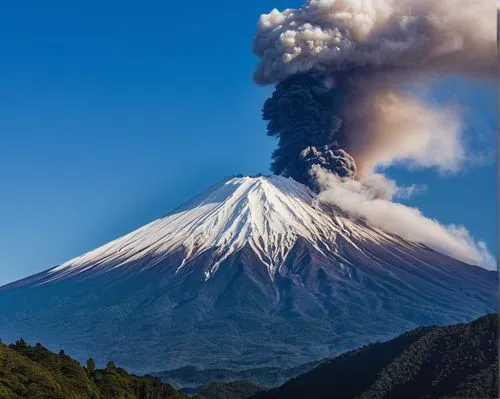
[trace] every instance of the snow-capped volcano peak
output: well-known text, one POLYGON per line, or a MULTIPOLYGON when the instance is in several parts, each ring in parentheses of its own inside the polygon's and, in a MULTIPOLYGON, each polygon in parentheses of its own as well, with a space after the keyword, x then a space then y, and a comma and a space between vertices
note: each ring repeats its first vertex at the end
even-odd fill
POLYGON ((462 320, 491 311, 495 303, 495 274, 460 262, 424 246, 378 230, 321 203, 307 187, 283 176, 234 178, 218 184, 167 215, 131 233, 57 267, 0 288, 0 323, 2 335, 13 341, 20 331, 33 331, 30 340, 48 342, 105 362, 112 358, 139 372, 176 368, 191 364, 205 368, 242 366, 241 359, 253 359, 254 364, 275 367, 276 363, 298 365, 330 356, 333 347, 344 350, 408 330, 409 326, 462 320), (122 350, 124 346, 137 349, 131 353, 122 350))
POLYGON ((178 270, 188 266, 189 262, 209 249, 214 249, 216 257, 212 266, 206 273, 206 279, 210 278, 227 257, 247 245, 252 248, 259 258, 267 266, 271 279, 300 236, 320 251, 327 249, 335 251, 335 238, 341 233, 347 240, 352 234, 373 239, 379 234, 370 229, 362 231, 346 218, 326 212, 316 199, 314 193, 305 186, 291 179, 279 176, 264 177, 240 177, 231 179, 216 185, 204 193, 165 216, 99 248, 63 264, 49 271, 50 277, 43 282, 56 280, 90 270, 101 272, 121 267, 140 260, 141 269, 152 268, 173 252, 183 251, 184 255, 178 266, 178 270))

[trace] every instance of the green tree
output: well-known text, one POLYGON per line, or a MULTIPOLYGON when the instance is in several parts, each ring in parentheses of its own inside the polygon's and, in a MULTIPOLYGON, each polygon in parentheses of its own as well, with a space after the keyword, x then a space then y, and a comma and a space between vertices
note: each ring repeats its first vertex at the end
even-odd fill
POLYGON ((110 370, 116 369, 116 365, 113 363, 115 362, 109 361, 106 366, 106 369, 112 369, 110 370))
POLYGON ((91 358, 89 358, 86 363, 86 371, 89 378, 91 378, 95 370, 95 363, 93 359, 91 358))

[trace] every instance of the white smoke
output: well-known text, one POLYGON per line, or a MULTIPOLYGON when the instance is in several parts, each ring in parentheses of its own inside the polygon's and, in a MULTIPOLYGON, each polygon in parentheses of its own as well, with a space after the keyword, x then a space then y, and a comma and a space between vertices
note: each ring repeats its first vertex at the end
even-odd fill
MULTIPOLYGON (((320 167, 313 167, 312 171, 322 190, 319 196, 320 200, 338 207, 352 216, 364 218, 369 225, 399 236, 407 240, 421 243, 437 251, 469 264, 478 265, 488 269, 495 269, 496 265, 495 260, 489 252, 484 242, 474 240, 464 226, 444 226, 437 221, 425 217, 418 209, 410 207, 381 198, 369 187, 354 180, 342 179, 320 167)), ((379 176, 374 179, 382 182, 382 186, 387 186, 387 182, 384 177, 379 176)), ((394 182, 389 182, 389 186, 397 187, 394 182)))
POLYGON ((421 194, 427 191, 427 187, 423 185, 399 186, 395 180, 389 179, 384 174, 374 173, 365 177, 362 185, 357 181, 353 181, 351 184, 352 189, 356 187, 363 190, 371 199, 382 199, 390 201, 394 199, 408 199, 416 195, 421 194))

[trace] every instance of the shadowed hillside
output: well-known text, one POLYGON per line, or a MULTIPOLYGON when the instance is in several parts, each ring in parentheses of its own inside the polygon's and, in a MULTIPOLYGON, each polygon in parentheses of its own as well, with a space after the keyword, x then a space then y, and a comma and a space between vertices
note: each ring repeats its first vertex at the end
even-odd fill
POLYGON ((204 387, 200 390, 196 399, 244 399, 249 398, 263 389, 261 386, 247 381, 235 381, 231 382, 213 382, 204 387))
POLYGON ((300 398, 319 399, 323 398, 362 399, 417 399, 498 398, 498 354, 497 350, 498 328, 498 315, 488 315, 468 324, 461 324, 445 327, 419 328, 388 342, 370 345, 327 361, 311 371, 288 382, 279 388, 255 395, 253 399, 300 398))

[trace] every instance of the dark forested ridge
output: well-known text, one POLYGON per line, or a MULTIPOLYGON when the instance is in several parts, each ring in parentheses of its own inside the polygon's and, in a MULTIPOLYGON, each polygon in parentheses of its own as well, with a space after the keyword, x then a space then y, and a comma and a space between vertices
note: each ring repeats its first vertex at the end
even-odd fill
POLYGON ((26 344, 22 339, 10 346, 0 344, 0 399, 16 399, 20 398, 33 399, 184 399, 188 397, 167 384, 161 383, 159 379, 147 376, 139 377, 129 374, 124 370, 117 367, 111 362, 103 369, 95 369, 94 363, 90 358, 85 368, 63 352, 56 354, 51 352, 39 344, 32 346, 26 344))
POLYGON ((187 366, 176 369, 153 373, 151 374, 158 377, 163 381, 176 386, 190 387, 191 388, 204 386, 212 382, 248 381, 268 389, 281 385, 290 379, 296 376, 307 372, 317 366, 321 362, 317 361, 290 368, 269 367, 238 369, 225 369, 221 368, 207 369, 199 369, 193 366, 187 366))
POLYGON ((388 342, 369 345, 327 361, 311 371, 287 382, 281 387, 258 394, 253 399, 301 399, 305 398, 316 399, 328 398, 355 399, 447 399, 498 398, 498 354, 497 349, 499 316, 493 314, 481 318, 471 323, 442 327, 428 327, 414 330, 388 342))
POLYGON ((255 383, 244 381, 220 382, 213 382, 204 387, 200 390, 196 399, 246 399, 263 390, 263 388, 255 383))

